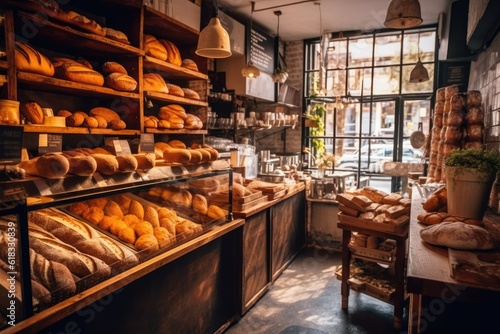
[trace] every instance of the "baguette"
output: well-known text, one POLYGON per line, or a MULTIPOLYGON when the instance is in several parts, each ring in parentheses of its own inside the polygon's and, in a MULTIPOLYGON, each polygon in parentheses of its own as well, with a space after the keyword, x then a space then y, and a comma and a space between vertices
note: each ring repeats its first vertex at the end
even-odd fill
POLYGON ((101 27, 98 23, 76 12, 72 11, 66 11, 60 10, 55 17, 59 20, 66 23, 79 28, 84 31, 100 36, 105 37, 106 33, 105 29, 101 27))
POLYGON ((72 294, 76 292, 76 283, 69 269, 61 263, 54 261, 50 261, 30 248, 29 254, 31 277, 32 279, 41 284, 51 292, 57 292, 63 294, 72 294))

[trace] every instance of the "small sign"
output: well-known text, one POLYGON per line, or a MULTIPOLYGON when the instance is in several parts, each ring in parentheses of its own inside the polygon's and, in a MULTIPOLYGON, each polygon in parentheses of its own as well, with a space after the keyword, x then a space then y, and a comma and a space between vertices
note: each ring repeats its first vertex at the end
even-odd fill
POLYGON ((140 141, 139 152, 155 153, 154 152, 154 148, 155 150, 154 143, 155 145, 154 138, 154 134, 142 133, 141 133, 140 137, 140 141))
POLYGON ((0 164, 10 164, 17 163, 21 161, 21 156, 23 137, 24 126, 0 125, 0 164))
POLYGON ((58 152, 62 151, 62 135, 60 134, 39 134, 39 138, 38 151, 39 155, 42 155, 46 153, 53 152, 58 152))
POLYGON ((115 155, 119 156, 122 155, 126 155, 131 154, 131 150, 129 144, 127 140, 113 140, 113 146, 115 151, 115 155))

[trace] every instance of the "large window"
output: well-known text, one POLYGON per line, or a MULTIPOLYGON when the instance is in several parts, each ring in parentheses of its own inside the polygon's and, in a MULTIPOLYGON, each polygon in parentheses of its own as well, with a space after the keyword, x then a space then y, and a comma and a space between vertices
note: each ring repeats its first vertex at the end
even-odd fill
MULTIPOLYGON (((318 128, 305 128, 303 144, 311 150, 308 168, 315 169, 314 158, 322 153, 334 153, 339 159, 340 165, 335 170, 355 170, 360 178, 367 176, 371 179, 384 179, 383 166, 384 161, 422 162, 422 150, 410 146, 409 137, 421 124, 425 134, 428 132, 431 109, 431 100, 434 84, 436 32, 434 27, 413 30, 381 32, 352 37, 342 37, 330 40, 322 50, 319 40, 305 41, 305 91, 309 111, 314 111, 319 104, 322 108, 322 126, 318 128), (431 80, 419 83, 409 83, 410 74, 419 58, 427 70, 431 80)), ((389 190, 395 190, 394 178, 385 177, 389 182, 389 190)))

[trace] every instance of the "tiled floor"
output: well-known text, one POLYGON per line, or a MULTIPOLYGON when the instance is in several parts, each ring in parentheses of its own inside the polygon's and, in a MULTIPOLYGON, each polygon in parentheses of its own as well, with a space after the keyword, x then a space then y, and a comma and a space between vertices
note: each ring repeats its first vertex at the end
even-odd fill
POLYGON ((349 308, 347 312, 342 311, 341 307, 340 280, 336 279, 335 272, 341 264, 341 254, 334 251, 307 248, 303 251, 291 264, 275 282, 269 290, 244 316, 241 320, 226 331, 227 334, 246 334, 250 333, 275 334, 304 334, 347 333, 351 334, 364 333, 398 333, 406 331, 407 322, 405 316, 403 329, 396 331, 393 327, 393 306, 365 295, 352 291, 349 300, 349 308))

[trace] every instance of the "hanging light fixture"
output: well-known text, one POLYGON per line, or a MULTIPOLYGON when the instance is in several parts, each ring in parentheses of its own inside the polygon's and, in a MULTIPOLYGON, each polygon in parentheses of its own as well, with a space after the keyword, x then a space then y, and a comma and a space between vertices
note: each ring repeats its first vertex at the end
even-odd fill
POLYGON ((288 72, 285 61, 282 58, 282 56, 279 50, 280 49, 279 26, 279 19, 282 14, 283 13, 279 10, 273 12, 277 17, 278 18, 277 25, 277 38, 276 36, 278 48, 277 46, 278 53, 277 66, 272 76, 273 82, 282 84, 283 83, 287 80, 288 76, 288 72))
POLYGON ((230 40, 228 32, 223 28, 218 17, 218 7, 217 0, 213 0, 213 15, 208 24, 200 33, 198 40, 198 44, 195 53, 199 56, 209 58, 226 58, 232 55, 230 48, 230 40))
POLYGON ((422 23, 421 13, 421 9, 420 4, 418 0, 392 0, 389 5, 387 12, 386 19, 383 25, 389 28, 396 28, 403 29, 415 27, 422 23))
MULTIPOLYGON (((260 70, 256 67, 254 66, 252 61, 251 60, 251 56, 250 54, 250 59, 247 64, 241 71, 242 75, 245 77, 251 78, 255 78, 259 76, 260 74, 260 70)), ((251 3, 251 10, 250 31, 250 35, 252 34, 253 22, 253 14, 255 6, 255 2, 253 0, 251 3)))
POLYGON ((417 44, 418 52, 418 60, 415 66, 412 70, 410 74, 410 77, 409 82, 412 83, 417 83, 424 82, 429 80, 429 75, 427 70, 423 65, 420 59, 420 31, 418 34, 418 40, 417 44))

